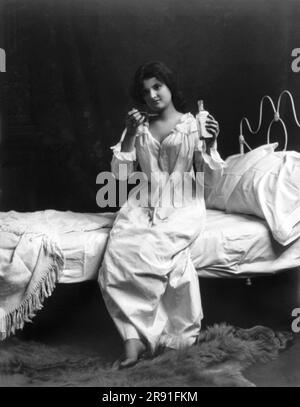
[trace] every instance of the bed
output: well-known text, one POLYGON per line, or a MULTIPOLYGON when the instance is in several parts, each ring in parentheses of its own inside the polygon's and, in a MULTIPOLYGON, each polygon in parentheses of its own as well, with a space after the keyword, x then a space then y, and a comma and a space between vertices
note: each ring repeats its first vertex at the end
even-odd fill
MULTIPOLYGON (((207 219, 204 233, 199 236, 192 247, 192 258, 198 273, 199 277, 243 277, 249 285, 252 277, 271 275, 300 265, 300 239, 295 237, 292 242, 284 242, 273 237, 270 226, 263 216, 254 216, 258 214, 233 213, 222 203, 210 204, 208 199, 207 219)), ((69 212, 69 233, 60 234, 60 244, 66 256, 66 264, 59 282, 67 283, 78 282, 96 278, 103 257, 107 239, 115 214, 111 213, 88 215, 73 214, 69 212), (87 226, 87 215, 94 223, 83 234, 72 230, 72 216, 78 217, 83 216, 83 224, 87 226), (96 226, 98 222, 106 227, 96 226), (81 249, 79 249, 78 242, 80 242, 81 249)), ((297 117, 293 98, 291 93, 286 90, 280 94, 276 106, 271 98, 267 95, 263 96, 260 102, 258 125, 256 131, 252 129, 247 117, 243 117, 240 123, 240 133, 239 137, 240 149, 240 155, 245 155, 245 146, 252 151, 244 136, 243 125, 246 124, 251 134, 256 134, 261 130, 264 103, 269 102, 273 111, 274 115, 267 129, 267 145, 271 145, 270 140, 271 129, 276 121, 280 124, 284 132, 284 147, 282 151, 286 151, 288 143, 288 135, 286 126, 280 115, 280 105, 284 96, 289 97, 296 123, 300 127, 297 117)), ((48 212, 48 219, 59 224, 63 221, 64 213, 48 212)), ((212 200, 216 198, 215 190, 212 200)))
MULTIPOLYGON (((300 127, 296 114, 293 98, 290 92, 284 90, 280 95, 276 107, 269 95, 262 98, 260 104, 259 124, 256 130, 252 129, 246 116, 240 122, 240 154, 228 158, 228 168, 218 185, 208 185, 207 208, 207 217, 204 231, 192 245, 191 255, 199 277, 208 278, 240 277, 246 279, 247 284, 251 284, 251 278, 259 276, 273 275, 279 272, 300 266, 300 192, 297 185, 300 174, 300 154, 295 152, 286 152, 287 144, 287 129, 279 113, 282 97, 287 96, 291 102, 296 123, 300 127), (267 100, 274 110, 274 116, 267 130, 267 144, 262 147, 252 150, 246 141, 243 132, 243 124, 247 125, 250 133, 255 134, 259 132, 262 122, 263 105, 267 100), (283 152, 275 153, 276 143, 270 143, 270 132, 274 122, 279 122, 284 131, 285 141, 283 152), (287 195, 291 200, 293 206, 285 204, 287 195), (281 191, 275 198, 272 190, 281 191), (249 149, 249 153, 244 152, 245 145, 249 149)), ((90 214, 67 211, 46 210, 28 213, 21 213, 13 211, 0 213, 0 333, 3 340, 17 329, 21 329, 26 321, 30 320, 43 305, 44 298, 51 295, 57 282, 67 284, 97 279, 110 231, 117 213, 111 212, 90 214)))

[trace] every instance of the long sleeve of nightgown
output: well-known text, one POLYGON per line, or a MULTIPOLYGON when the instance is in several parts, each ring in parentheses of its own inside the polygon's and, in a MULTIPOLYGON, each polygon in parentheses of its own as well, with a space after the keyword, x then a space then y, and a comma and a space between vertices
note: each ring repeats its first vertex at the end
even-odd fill
POLYGON ((221 176, 224 168, 226 164, 221 157, 217 149, 217 142, 216 139, 212 146, 209 147, 209 151, 207 151, 206 141, 199 139, 198 131, 196 125, 196 120, 192 126, 191 131, 195 139, 195 146, 193 162, 195 167, 196 171, 200 172, 204 172, 204 178, 205 196, 215 183, 221 176))
POLYGON ((125 129, 122 134, 120 141, 115 145, 110 147, 113 152, 111 163, 111 170, 115 177, 119 180, 125 180, 137 169, 137 165, 136 148, 134 147, 132 151, 128 152, 121 152, 122 143, 125 137, 127 129, 125 129))

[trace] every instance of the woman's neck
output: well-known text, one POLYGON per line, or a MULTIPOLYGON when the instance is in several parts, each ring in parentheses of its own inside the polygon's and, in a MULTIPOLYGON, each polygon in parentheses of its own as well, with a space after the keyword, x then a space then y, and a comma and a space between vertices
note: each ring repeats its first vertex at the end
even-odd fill
POLYGON ((158 117, 157 118, 161 120, 166 121, 175 116, 181 113, 176 110, 173 104, 174 103, 170 103, 165 109, 158 113, 158 117))

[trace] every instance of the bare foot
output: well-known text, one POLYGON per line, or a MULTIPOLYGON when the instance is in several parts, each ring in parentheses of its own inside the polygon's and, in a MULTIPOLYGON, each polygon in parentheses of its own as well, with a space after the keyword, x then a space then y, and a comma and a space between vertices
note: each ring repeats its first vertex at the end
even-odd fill
POLYGON ((118 368, 118 369, 130 367, 136 364, 141 356, 146 351, 146 347, 143 342, 139 339, 130 339, 125 341, 125 358, 114 363, 113 368, 118 368))

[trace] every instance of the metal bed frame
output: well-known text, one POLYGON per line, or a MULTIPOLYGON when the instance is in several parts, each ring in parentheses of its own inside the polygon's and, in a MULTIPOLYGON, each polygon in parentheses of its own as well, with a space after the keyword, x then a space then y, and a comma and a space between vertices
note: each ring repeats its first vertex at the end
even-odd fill
MULTIPOLYGON (((288 135, 287 128, 283 120, 280 115, 280 109, 282 98, 287 95, 291 103, 293 115, 296 123, 299 128, 300 126, 299 121, 297 117, 295 106, 294 99, 290 91, 284 89, 280 94, 277 101, 276 108, 274 102, 269 95, 265 95, 261 98, 259 112, 259 120, 257 128, 254 131, 252 128, 247 117, 245 116, 241 119, 240 124, 239 145, 240 143, 240 154, 245 154, 245 145, 249 150, 253 150, 252 149, 245 139, 244 135, 243 126, 245 124, 252 135, 256 135, 260 131, 262 124, 262 120, 263 106, 265 101, 269 101, 274 114, 273 118, 269 124, 267 132, 267 144, 271 143, 270 142, 270 135, 272 126, 275 122, 279 122, 284 132, 284 144, 283 151, 286 151, 288 143, 288 135)), ((252 284, 252 277, 242 276, 239 277, 246 280, 246 285, 251 286, 252 284)))
POLYGON ((292 95, 290 91, 284 89, 281 93, 277 101, 277 106, 275 109, 275 105, 272 99, 269 95, 265 95, 261 98, 260 105, 259 122, 256 130, 253 130, 250 125, 248 118, 244 116, 240 122, 240 133, 239 137, 240 149, 240 153, 244 155, 244 145, 251 151, 251 148, 245 139, 243 131, 243 124, 246 124, 250 133, 254 135, 260 131, 262 123, 263 104, 266 99, 270 102, 274 115, 268 127, 267 136, 267 143, 270 144, 270 134, 273 123, 278 122, 280 123, 284 131, 285 142, 283 150, 285 152, 288 144, 288 134, 286 126, 280 115, 280 109, 281 101, 284 95, 289 96, 295 121, 298 127, 300 127, 295 108, 294 100, 292 95))

